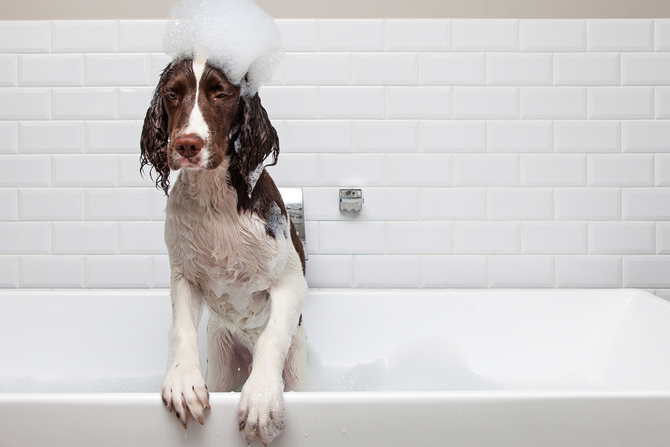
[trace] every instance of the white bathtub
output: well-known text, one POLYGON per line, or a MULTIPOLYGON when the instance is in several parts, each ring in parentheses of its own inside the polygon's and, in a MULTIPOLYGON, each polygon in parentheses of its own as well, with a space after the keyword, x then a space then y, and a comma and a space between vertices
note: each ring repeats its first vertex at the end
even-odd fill
MULTIPOLYGON (((310 342, 328 373, 319 386, 334 390, 346 384, 354 389, 439 389, 443 391, 407 391, 297 392, 285 394, 288 420, 285 430, 272 446, 511 446, 670 446, 670 304, 645 292, 630 290, 454 291, 438 290, 377 290, 369 291, 313 290, 303 313, 310 342)), ((167 359, 167 333, 171 319, 168 291, 0 291, 0 447, 62 446, 245 446, 234 421, 239 393, 214 393, 204 427, 192 422, 186 432, 163 406, 158 391, 167 359)))

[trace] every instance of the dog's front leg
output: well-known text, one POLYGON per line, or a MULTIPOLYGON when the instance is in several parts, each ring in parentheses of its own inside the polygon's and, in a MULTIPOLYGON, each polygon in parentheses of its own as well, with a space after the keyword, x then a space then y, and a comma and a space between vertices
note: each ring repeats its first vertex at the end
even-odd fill
POLYGON ((282 431, 285 421, 285 415, 283 395, 284 385, 282 377, 283 368, 293 335, 296 331, 303 303, 307 295, 307 285, 302 273, 300 262, 296 256, 288 261, 286 270, 277 284, 270 289, 271 309, 269 319, 255 346, 251 373, 242 390, 238 412, 239 427, 248 445, 256 438, 266 446, 282 431))
POLYGON ((201 371, 198 344, 198 335, 197 330, 200 320, 203 301, 202 292, 183 278, 173 278, 171 285, 171 295, 173 318, 173 323, 171 336, 173 353, 171 361, 162 386, 162 393, 163 401, 170 411, 174 410, 182 425, 186 428, 189 414, 202 425, 204 421, 204 408, 210 408, 208 391, 201 371))

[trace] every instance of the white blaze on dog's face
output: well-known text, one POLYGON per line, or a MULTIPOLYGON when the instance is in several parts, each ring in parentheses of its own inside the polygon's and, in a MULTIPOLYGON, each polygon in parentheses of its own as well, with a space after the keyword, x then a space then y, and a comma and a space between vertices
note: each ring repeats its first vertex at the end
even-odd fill
POLYGON ((194 59, 186 59, 174 64, 167 69, 161 92, 168 117, 168 130, 170 137, 167 151, 169 167, 174 171, 183 167, 189 169, 215 169, 223 162, 229 144, 228 137, 233 123, 237 115, 240 99, 239 88, 230 83, 222 72, 206 63, 206 57, 199 56, 194 59))

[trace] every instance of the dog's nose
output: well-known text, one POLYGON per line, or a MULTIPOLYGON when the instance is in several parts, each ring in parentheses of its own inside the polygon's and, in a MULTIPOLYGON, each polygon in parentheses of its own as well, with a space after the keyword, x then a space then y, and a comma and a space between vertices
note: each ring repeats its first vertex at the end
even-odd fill
POLYGON ((187 134, 178 137, 174 142, 175 148, 181 156, 186 158, 190 158, 198 154, 204 145, 204 142, 202 138, 194 134, 187 134))

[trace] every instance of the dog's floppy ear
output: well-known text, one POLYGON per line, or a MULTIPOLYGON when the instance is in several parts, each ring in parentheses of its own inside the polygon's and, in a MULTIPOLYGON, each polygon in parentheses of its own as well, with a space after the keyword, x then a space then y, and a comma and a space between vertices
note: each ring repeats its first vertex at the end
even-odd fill
POLYGON ((169 142, 168 125, 168 120, 162 97, 160 93, 164 76, 170 67, 169 65, 163 73, 156 89, 151 103, 146 114, 142 131, 140 143, 141 152, 140 159, 141 164, 140 171, 141 173, 146 165, 150 165, 152 171, 155 171, 157 175, 156 182, 156 187, 163 190, 167 196, 169 187, 169 177, 170 169, 168 165, 167 152, 167 147, 169 142))
POLYGON ((242 185, 246 186, 246 193, 250 198, 257 181, 265 166, 274 166, 277 162, 279 151, 279 140, 276 131, 272 125, 266 111, 261 104, 260 98, 258 93, 251 98, 242 97, 236 123, 231 133, 230 144, 231 161, 230 166, 231 180, 239 193, 242 185), (265 161, 269 156, 273 157, 269 163, 265 161))

